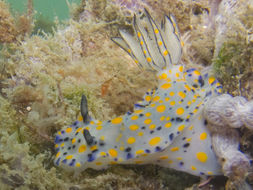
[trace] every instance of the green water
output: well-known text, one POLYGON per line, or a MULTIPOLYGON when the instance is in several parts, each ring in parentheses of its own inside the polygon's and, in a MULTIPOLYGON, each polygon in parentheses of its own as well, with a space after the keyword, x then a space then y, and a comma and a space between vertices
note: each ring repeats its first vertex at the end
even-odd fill
MULTIPOLYGON (((45 18, 50 21, 53 21, 56 16, 57 16, 59 20, 64 20, 69 18, 69 10, 67 5, 66 0, 33 0, 34 9, 37 11, 37 15, 35 16, 40 17, 38 16, 45 18)), ((8 1, 11 7, 12 11, 17 12, 22 12, 26 11, 27 4, 27 0, 6 0, 8 1)), ((80 3, 81 0, 68 0, 69 3, 80 3)))

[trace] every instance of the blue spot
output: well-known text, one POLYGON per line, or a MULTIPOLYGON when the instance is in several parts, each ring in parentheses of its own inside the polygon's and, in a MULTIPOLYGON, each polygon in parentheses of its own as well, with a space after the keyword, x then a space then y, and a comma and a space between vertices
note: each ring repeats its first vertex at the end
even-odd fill
POLYGON ((194 68, 192 68, 185 71, 188 73, 192 72, 197 69, 194 68))
POLYGON ((60 132, 63 134, 66 132, 63 130, 60 132))
POLYGON ((61 158, 58 158, 56 162, 55 163, 58 167, 59 165, 59 161, 60 163, 61 158))
POLYGON ((59 139, 60 141, 60 136, 58 134, 55 138, 55 142, 54 140, 55 144, 56 144, 60 142, 59 139))
POLYGON ((55 150, 57 153, 60 149, 61 148, 56 148, 55 150))
POLYGON ((91 162, 95 160, 95 156, 92 154, 88 154, 88 160, 86 161, 91 162))
POLYGON ((156 152, 160 152, 161 151, 161 147, 157 146, 156 145, 155 150, 156 152))
POLYGON ((146 153, 150 153, 150 150, 148 149, 145 150, 146 153))
POLYGON ((73 126, 79 125, 77 124, 80 122, 76 121, 73 123, 73 126))
POLYGON ((67 159, 62 160, 63 163, 66 164, 67 163, 67 159))
POLYGON ((69 166, 73 166, 76 160, 77 159, 72 159, 71 164, 70 162, 69 166))
POLYGON ((146 106, 139 104, 134 104, 134 105, 136 108, 141 107, 142 108, 146 106))
POLYGON ((127 153, 127 160, 133 158, 132 154, 131 153, 127 153))

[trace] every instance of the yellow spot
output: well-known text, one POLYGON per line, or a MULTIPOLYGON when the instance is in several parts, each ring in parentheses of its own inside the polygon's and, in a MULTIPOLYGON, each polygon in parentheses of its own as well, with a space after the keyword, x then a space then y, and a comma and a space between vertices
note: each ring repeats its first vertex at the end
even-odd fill
POLYGON ((77 164, 74 166, 79 167, 82 165, 80 163, 75 163, 77 164))
POLYGON ((138 37, 141 37, 141 33, 139 31, 137 34, 138 37))
POLYGON ((131 53, 131 49, 126 50, 130 53, 131 53))
POLYGON ((183 86, 189 91, 191 91, 191 87, 190 89, 189 84, 188 86, 187 84, 183 86))
POLYGON ((137 110, 135 110, 134 113, 138 114, 143 112, 143 110, 141 109, 137 110))
POLYGON ((214 77, 210 77, 208 80, 208 83, 211 84, 215 81, 215 78, 214 77))
POLYGON ((74 137, 72 140, 72 144, 73 144, 77 141, 76 140, 74 137))
POLYGON ((160 41, 157 43, 161 46, 163 44, 162 41, 160 41))
POLYGON ((143 136, 143 132, 139 132, 138 135, 139 136, 143 136))
POLYGON ((207 133, 204 132, 200 134, 200 140, 205 140, 207 137, 207 133))
POLYGON ((94 145, 90 147, 90 150, 93 151, 97 149, 97 147, 98 146, 94 145))
POLYGON ((172 106, 174 106, 176 104, 175 101, 171 101, 170 104, 172 106))
POLYGON ((152 147, 153 146, 157 145, 160 141, 162 139, 159 137, 155 137, 153 138, 149 141, 149 143, 152 147))
POLYGON ((79 116, 78 119, 78 121, 82 122, 83 121, 83 117, 81 116, 79 116))
POLYGON ((102 156, 106 156, 107 155, 106 152, 100 152, 101 157, 102 156))
POLYGON ((120 124, 122 122, 123 118, 122 117, 118 117, 111 120, 112 125, 113 124, 120 124))
POLYGON ((103 163, 99 162, 94 163, 97 165, 103 165, 101 164, 103 163))
POLYGON ((118 153, 115 149, 109 149, 109 151, 108 152, 111 157, 117 157, 118 153))
POLYGON ((153 101, 157 101, 161 98, 158 96, 157 96, 153 98, 153 101))
POLYGON ((77 129, 76 132, 80 132, 83 128, 82 129, 81 127, 77 129))
POLYGON ((146 117, 150 117, 151 115, 150 111, 149 113, 148 111, 145 115, 146 117))
POLYGON ((183 47, 184 46, 184 42, 182 40, 181 42, 181 46, 183 47))
POLYGON ((174 147, 170 149, 172 152, 178 151, 179 149, 179 147, 174 147))
POLYGON ((135 138, 133 137, 129 137, 127 140, 128 145, 129 144, 131 144, 135 143, 135 138))
POLYGON ((161 105, 160 105, 156 107, 157 112, 160 112, 161 113, 165 111, 166 107, 167 106, 161 105))
POLYGON ((165 159, 168 159, 168 156, 161 156, 158 158, 163 160, 165 159))
POLYGON ((187 138, 186 141, 189 142, 193 139, 191 138, 187 138))
POLYGON ((169 101, 170 99, 171 98, 167 97, 166 96, 165 101, 169 101))
POLYGON ((171 119, 170 118, 169 115, 166 119, 167 121, 171 119))
POLYGON ((156 29, 153 31, 157 34, 160 32, 158 31, 160 30, 156 29))
POLYGON ((160 121, 163 121, 165 118, 165 116, 161 116, 163 117, 160 117, 160 121))
POLYGON ((178 92, 178 94, 183 100, 186 96, 187 95, 183 92, 178 92))
POLYGON ((174 75, 178 78, 180 75, 181 74, 177 73, 174 75))
POLYGON ((98 121, 97 124, 98 125, 102 125, 102 121, 98 121))
POLYGON ((171 164, 174 162, 171 160, 169 160, 168 163, 171 164))
POLYGON ((194 166, 191 166, 192 171, 193 170, 194 170, 198 169, 194 166))
POLYGON ((81 153, 85 151, 86 149, 86 145, 81 145, 79 148, 78 152, 81 153))
POLYGON ((64 143, 63 143, 59 146, 62 147, 64 146, 64 143))
POLYGON ((199 71, 198 70, 194 70, 196 71, 193 71, 193 74, 197 76, 201 75, 199 71))
POLYGON ((174 92, 170 92, 169 94, 170 96, 174 96, 175 93, 174 92))
POLYGON ((206 173, 209 175, 213 175, 213 172, 209 171, 206 173))
POLYGON ((180 66, 179 69, 180 72, 183 72, 183 66, 180 66))
POLYGON ((206 153, 202 152, 198 152, 196 155, 196 157, 199 161, 204 163, 205 162, 207 161, 208 157, 206 153))
POLYGON ((67 128, 66 131, 66 133, 70 133, 72 130, 72 128, 67 128))
POLYGON ((181 125, 178 127, 178 131, 182 131, 185 127, 185 125, 181 125))
POLYGON ((182 157, 178 157, 175 159, 179 160, 182 160, 182 157))
POLYGON ((170 122, 166 123, 165 126, 166 128, 170 128, 172 125, 172 123, 170 122))
POLYGON ((138 60, 135 59, 134 61, 136 64, 139 63, 138 60))
POLYGON ((164 56, 168 55, 168 51, 166 50, 163 52, 164 56))
POLYGON ((58 135, 61 135, 61 131, 60 132, 59 130, 58 135))
POLYGON ((152 129, 150 130, 155 129, 156 125, 155 124, 151 124, 149 127, 149 129, 152 129))
POLYGON ((137 155, 140 154, 144 153, 144 150, 137 150, 136 153, 137 155))
POLYGON ((139 127, 140 126, 134 124, 129 126, 130 130, 133 130, 134 131, 138 129, 139 127))
POLYGON ((135 115, 130 118, 133 120, 137 120, 139 118, 137 117, 139 116, 135 115))
POLYGON ((101 135, 100 140, 104 141, 105 137, 103 135, 102 137, 101 135))
POLYGON ((166 83, 162 85, 161 86, 162 89, 167 89, 171 87, 172 86, 171 83, 166 83))
POLYGON ((148 118, 149 119, 144 120, 145 125, 146 124, 150 124, 152 121, 152 120, 148 118))
POLYGON ((177 116, 178 115, 182 115, 184 113, 184 109, 182 108, 178 108, 176 111, 177 116))
POLYGON ((149 106, 154 107, 157 105, 154 103, 149 106))
POLYGON ((162 73, 161 78, 162 79, 166 79, 167 78, 167 74, 166 73, 162 73))
POLYGON ((151 100, 151 96, 147 96, 146 95, 145 100, 149 102, 151 100))
POLYGON ((145 43, 142 41, 140 41, 140 44, 143 45, 145 43))
POLYGON ((89 130, 91 128, 87 127, 85 129, 89 130))
POLYGON ((59 145, 57 144, 55 144, 55 148, 58 148, 59 145))
POLYGON ((153 60, 149 57, 147 57, 147 61, 150 62, 153 60))
POLYGON ((96 128, 97 130, 101 130, 102 128, 101 124, 100 126, 97 126, 96 128))
POLYGON ((66 159, 68 160, 73 158, 73 155, 70 155, 66 156, 66 159))
POLYGON ((94 121, 89 121, 91 122, 89 123, 93 125, 94 123, 94 121))
POLYGON ((56 158, 58 158, 60 154, 60 153, 59 151, 56 155, 56 158))
POLYGON ((143 53, 146 54, 147 53, 146 50, 143 50, 143 53))

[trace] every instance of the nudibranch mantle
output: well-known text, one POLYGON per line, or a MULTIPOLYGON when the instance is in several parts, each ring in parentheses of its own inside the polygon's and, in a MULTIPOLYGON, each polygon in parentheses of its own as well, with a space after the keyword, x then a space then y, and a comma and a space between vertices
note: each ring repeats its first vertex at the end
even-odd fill
POLYGON ((179 63, 183 46, 175 20, 173 16, 166 16, 160 27, 157 25, 146 10, 142 19, 134 17, 133 26, 135 30, 135 37, 122 31, 120 33, 122 38, 115 38, 112 40, 119 45, 132 57, 139 67, 157 71, 157 76, 159 83, 157 89, 149 90, 144 96, 142 101, 135 104, 134 111, 108 121, 97 121, 92 118, 74 122, 71 126, 67 126, 57 133, 55 140, 56 155, 55 162, 56 165, 74 171, 81 171, 87 168, 102 169, 114 164, 156 164, 165 167, 173 168, 182 171, 195 175, 218 175, 222 174, 221 167, 213 150, 210 133, 207 127, 207 121, 203 116, 203 108, 205 104, 211 97, 218 96, 221 92, 221 86, 215 78, 207 74, 209 73, 201 74, 197 69, 189 69, 184 72, 184 66, 179 63), (142 20, 146 22, 145 27, 141 24, 142 20), (88 142, 87 137, 91 140, 88 142))

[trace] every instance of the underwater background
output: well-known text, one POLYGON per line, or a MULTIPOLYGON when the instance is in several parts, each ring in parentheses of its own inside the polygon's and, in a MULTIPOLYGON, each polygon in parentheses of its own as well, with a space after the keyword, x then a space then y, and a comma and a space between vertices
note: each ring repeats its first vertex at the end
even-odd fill
MULTIPOLYGON (((106 170, 100 171, 89 169, 76 176, 72 174, 54 166, 53 161, 55 156, 54 143, 54 138, 57 131, 76 120, 80 114, 80 102, 82 93, 87 96, 90 112, 93 117, 100 120, 107 120, 133 109, 133 105, 140 100, 147 90, 156 86, 156 75, 152 72, 139 70, 128 55, 111 41, 111 37, 119 36, 118 30, 123 29, 131 33, 133 30, 131 26, 133 15, 147 8, 156 20, 161 20, 163 16, 173 12, 175 16, 185 45, 183 51, 182 62, 189 68, 194 67, 201 70, 212 66, 212 71, 224 87, 223 92, 227 92, 235 96, 239 95, 245 97, 249 100, 253 98, 253 0, 247 0, 236 1, 230 0, 123 0, 77 0, 73 1, 55 0, 48 1, 44 0, 10 0, 6 1, 0 0, 0 135, 0 189, 6 190, 13 189, 52 190, 56 189, 77 190, 118 189, 135 190, 148 189, 152 190, 165 189, 171 190, 188 189, 198 189, 199 178, 188 174, 157 166, 116 165, 106 170)), ((252 158, 253 152, 253 133, 244 127, 240 132, 240 149, 252 158)), ((214 179, 205 187, 215 189, 233 189, 228 178, 221 176, 214 179)), ((247 182, 253 185, 253 175, 248 175, 247 182)))

